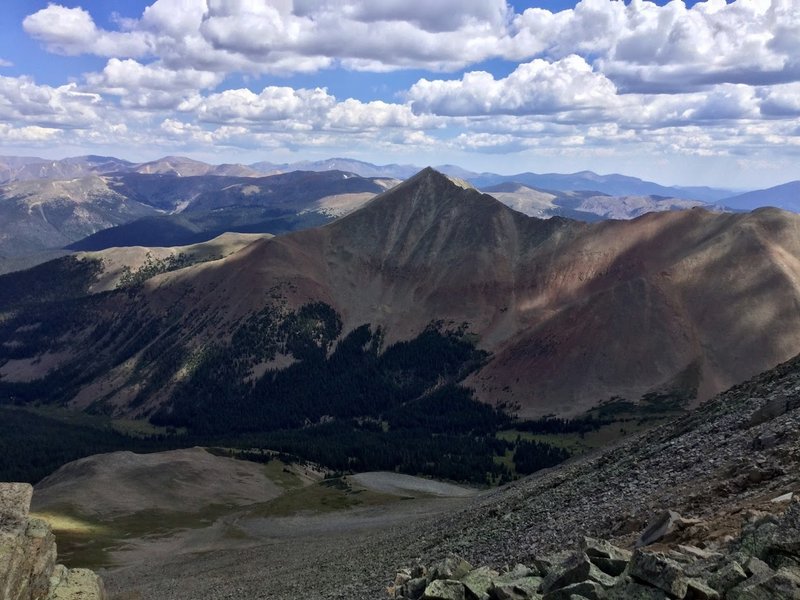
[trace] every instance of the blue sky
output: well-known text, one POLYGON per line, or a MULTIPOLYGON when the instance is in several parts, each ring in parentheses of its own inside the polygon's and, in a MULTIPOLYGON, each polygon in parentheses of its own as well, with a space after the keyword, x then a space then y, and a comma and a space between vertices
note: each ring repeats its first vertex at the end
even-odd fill
POLYGON ((286 161, 343 155, 379 163, 459 164, 467 168, 508 173, 528 170, 621 172, 671 184, 703 184, 742 188, 774 185, 800 176, 800 0, 712 0, 694 3, 602 0, 517 2, 496 0, 81 0, 6 0, 0 28, 0 153, 59 157, 87 153, 111 154, 137 161, 176 153, 214 162, 286 161))

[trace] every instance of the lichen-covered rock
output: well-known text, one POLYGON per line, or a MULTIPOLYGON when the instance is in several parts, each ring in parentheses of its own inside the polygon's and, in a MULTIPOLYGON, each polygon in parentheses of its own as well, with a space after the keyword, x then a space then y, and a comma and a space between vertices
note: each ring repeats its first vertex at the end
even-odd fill
POLYGON ((686 595, 688 588, 688 581, 679 564, 662 554, 645 552, 638 550, 633 554, 629 569, 630 575, 638 581, 660 589, 668 594, 677 598, 682 598, 686 595))
POLYGON ((496 600, 519 600, 538 599, 540 594, 536 593, 543 579, 533 576, 512 580, 500 578, 494 584, 490 591, 490 597, 496 600))
POLYGON ((425 589, 422 600, 465 600, 465 589, 463 585, 460 581, 449 579, 438 579, 431 582, 425 589))
POLYGON ((779 600, 800 598, 800 574, 793 569, 782 568, 765 578, 761 577, 754 577, 733 588, 724 597, 731 600, 779 600))
POLYGON ((732 561, 719 568, 709 579, 709 585, 721 594, 725 594, 727 591, 743 582, 747 579, 747 575, 741 565, 737 561, 732 561))
POLYGON ((446 579, 459 580, 473 570, 472 565, 462 558, 454 555, 451 555, 432 566, 429 573, 429 580, 446 579))
POLYGON ((460 580, 465 588, 467 598, 471 600, 488 597, 489 592, 493 585, 493 580, 498 576, 498 572, 488 567, 481 567, 473 570, 460 580))

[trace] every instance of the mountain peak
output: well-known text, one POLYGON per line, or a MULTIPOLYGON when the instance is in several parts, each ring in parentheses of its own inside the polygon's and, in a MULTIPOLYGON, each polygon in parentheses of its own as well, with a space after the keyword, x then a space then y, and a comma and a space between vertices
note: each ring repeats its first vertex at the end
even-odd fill
POLYGON ((478 190, 471 184, 460 178, 443 173, 430 166, 423 169, 418 173, 407 180, 408 183, 419 182, 425 180, 438 181, 442 183, 446 180, 450 183, 464 189, 478 190))

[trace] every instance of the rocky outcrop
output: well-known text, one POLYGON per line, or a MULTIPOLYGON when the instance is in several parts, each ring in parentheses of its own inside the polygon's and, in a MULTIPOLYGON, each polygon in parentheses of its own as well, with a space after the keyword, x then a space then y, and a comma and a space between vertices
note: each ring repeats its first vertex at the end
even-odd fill
POLYGON ((0 600, 105 600, 106 596, 102 580, 94 572, 84 569, 68 569, 62 565, 56 565, 57 552, 54 535, 45 521, 28 516, 33 489, 28 483, 0 483, 0 600))
MULTIPOLYGON (((766 515, 749 523, 723 553, 685 544, 660 544, 629 551, 602 540, 584 538, 580 549, 560 561, 555 557, 534 558, 530 566, 521 564, 498 571, 485 566, 474 568, 461 558, 452 556, 428 568, 421 565, 399 572, 388 590, 389 597, 398 600, 618 600, 629 599, 666 600, 673 599, 702 600, 788 600, 800 598, 800 501, 791 503, 782 516, 766 515)), ((673 514, 671 521, 680 518, 673 514)))

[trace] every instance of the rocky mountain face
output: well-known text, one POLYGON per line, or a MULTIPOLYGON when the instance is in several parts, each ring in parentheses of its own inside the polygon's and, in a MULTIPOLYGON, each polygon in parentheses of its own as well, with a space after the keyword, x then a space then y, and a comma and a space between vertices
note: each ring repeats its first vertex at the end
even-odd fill
POLYGON ((33 490, 30 484, 0 483, 0 596, 5 600, 105 600, 106 596, 102 580, 91 571, 84 569, 68 569, 61 565, 56 565, 56 546, 54 537, 48 524, 42 520, 28 517, 33 490))
POLYGON ((394 597, 439 599, 446 598, 572 598, 571 593, 586 598, 750 598, 790 599, 800 595, 800 442, 794 432, 800 424, 800 358, 796 358, 716 397, 690 415, 592 456, 519 482, 428 528, 425 556, 456 552, 485 567, 477 570, 452 558, 428 569, 417 567, 399 572, 391 591, 394 597), (523 564, 502 574, 493 569, 516 562, 523 564), (606 538, 602 542, 585 536, 606 538))
MULTIPOLYGON (((227 340, 234 328, 278 299, 293 310, 312 301, 332 306, 343 322, 343 335, 366 322, 381 327, 386 343, 415 337, 433 321, 466 325, 481 349, 492 352, 492 359, 466 381, 485 402, 518 405, 522 415, 577 415, 611 398, 685 404, 704 398, 794 355, 800 348, 800 217, 771 208, 740 216, 697 210, 649 214, 632 221, 608 221, 591 225, 559 218, 539 220, 511 210, 493 199, 429 169, 329 225, 256 242, 225 259, 167 273, 146 282, 136 293, 107 300, 94 325, 76 325, 61 360, 98 360, 98 354, 83 357, 92 335, 105 331, 104 347, 112 354, 129 343, 119 327, 108 329, 109 319, 134 319, 142 325, 168 317, 172 326, 162 334, 155 330, 160 348, 183 347, 187 362, 212 339, 227 340)), ((99 385, 115 411, 126 412, 130 363, 114 359, 77 397, 88 398, 99 385)), ((9 344, 23 334, 28 338, 38 316, 9 335, 9 344)), ((133 354, 147 362, 149 340, 133 354)), ((144 377, 157 364, 144 362, 136 371, 144 377)), ((156 407, 168 397, 150 398, 145 405, 156 407)), ((36 362, 17 349, 14 360, 36 362)), ((180 362, 170 373, 159 376, 173 378, 184 366, 180 362)))

